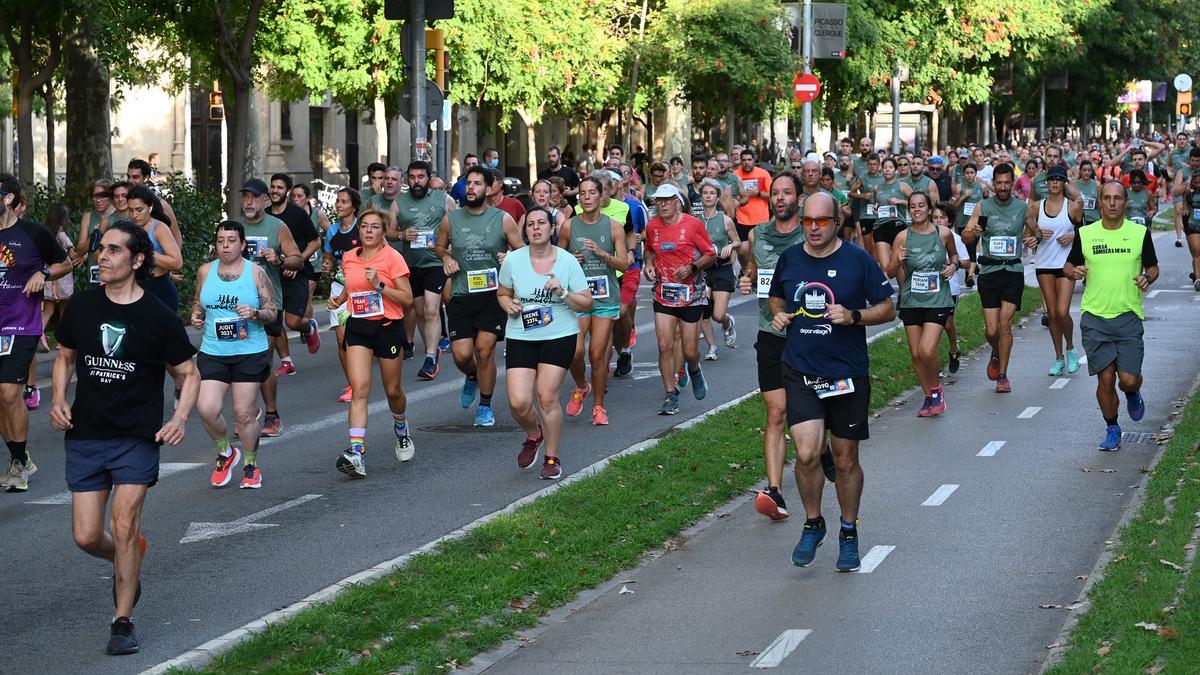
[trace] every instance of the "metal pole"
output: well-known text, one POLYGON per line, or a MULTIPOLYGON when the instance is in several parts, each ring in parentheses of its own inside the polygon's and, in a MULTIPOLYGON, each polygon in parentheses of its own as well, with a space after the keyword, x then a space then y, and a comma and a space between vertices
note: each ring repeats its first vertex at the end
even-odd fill
POLYGON ((983 145, 989 145, 992 143, 992 115, 990 99, 986 99, 983 104, 983 145))
POLYGON ((1045 140, 1046 136, 1046 89, 1045 78, 1043 77, 1040 83, 1039 106, 1039 115, 1038 140, 1045 140))
MULTIPOLYGON (((804 73, 811 73, 812 53, 812 5, 811 0, 804 0, 803 10, 802 56, 804 73)), ((801 147, 804 154, 813 151, 812 142, 812 103, 807 101, 803 105, 802 120, 803 118, 801 147)))
POLYGON ((891 152, 897 155, 900 151, 900 92, 901 84, 898 69, 894 72, 891 83, 892 109, 892 137, 891 152))
POLYGON ((429 122, 426 118, 426 77, 425 0, 412 0, 410 4, 409 21, 411 28, 413 50, 410 67, 410 79, 412 110, 412 139, 411 158, 416 159, 416 151, 418 140, 423 141, 428 137, 429 122))

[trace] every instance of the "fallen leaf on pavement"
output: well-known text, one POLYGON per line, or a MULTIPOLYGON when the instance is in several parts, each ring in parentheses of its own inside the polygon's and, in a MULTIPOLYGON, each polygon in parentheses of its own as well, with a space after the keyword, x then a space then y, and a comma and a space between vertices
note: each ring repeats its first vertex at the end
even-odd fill
POLYGON ((1076 580, 1086 580, 1088 579, 1088 575, 1080 575, 1076 577, 1076 580))
POLYGON ((1057 641, 1047 646, 1046 645, 1046 649, 1056 649, 1062 647, 1062 645, 1061 641, 1057 641))
POLYGON ((529 606, 527 602, 520 598, 515 598, 510 600, 509 605, 511 608, 521 610, 525 609, 529 606))
POLYGON ((1161 609, 1161 613, 1165 615, 1170 614, 1176 610, 1177 606, 1174 604, 1170 604, 1161 609))
POLYGON ((1122 554, 1115 559, 1117 561, 1123 561, 1127 559, 1127 555, 1122 554))
POLYGON ((1183 546, 1184 550, 1192 550, 1196 548, 1196 545, 1190 543, 1183 546))
POLYGON ((748 650, 744 650, 736 653, 737 656, 755 656, 759 654, 759 652, 755 651, 748 650))
POLYGON ((1173 562, 1164 559, 1160 559, 1159 562, 1178 571, 1184 571, 1183 567, 1173 562))
POLYGON ((1163 638, 1169 640, 1176 640, 1179 636, 1178 632, 1175 628, 1168 626, 1163 626, 1158 629, 1159 635, 1163 638))
POLYGON ((619 594, 632 594, 635 592, 634 591, 628 588, 629 587, 623 584, 619 592, 619 594))
POLYGON ((1063 605, 1057 604, 1041 604, 1037 607, 1044 609, 1059 609, 1063 608, 1063 605))

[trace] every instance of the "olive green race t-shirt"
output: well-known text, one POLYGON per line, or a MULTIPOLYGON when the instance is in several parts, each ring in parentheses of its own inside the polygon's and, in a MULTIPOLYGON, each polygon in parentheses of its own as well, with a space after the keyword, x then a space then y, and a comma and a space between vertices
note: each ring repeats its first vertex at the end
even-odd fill
POLYGON ((392 246, 401 252, 410 268, 440 267, 443 263, 437 256, 434 250, 442 218, 446 212, 446 194, 439 190, 430 190, 424 199, 414 199, 411 191, 403 193, 395 200, 398 216, 398 229, 402 232, 408 229, 415 229, 418 234, 416 239, 409 241, 403 237, 398 242, 391 242, 392 246))
POLYGON ((980 274, 984 274, 1004 270, 1022 272, 1021 260, 1027 209, 1027 203, 1011 196, 1007 204, 1001 204, 993 197, 983 200, 979 206, 981 217, 987 217, 979 253, 980 274), (994 262, 984 262, 984 256, 994 262))
POLYGON ((753 231, 755 239, 753 253, 757 270, 757 279, 751 279, 751 286, 757 294, 759 307, 758 330, 782 337, 786 337, 786 332, 776 331, 771 326, 772 317, 768 304, 768 297, 774 271, 779 258, 785 250, 796 244, 804 244, 804 228, 800 226, 790 233, 780 233, 775 227, 775 220, 757 225, 753 231))

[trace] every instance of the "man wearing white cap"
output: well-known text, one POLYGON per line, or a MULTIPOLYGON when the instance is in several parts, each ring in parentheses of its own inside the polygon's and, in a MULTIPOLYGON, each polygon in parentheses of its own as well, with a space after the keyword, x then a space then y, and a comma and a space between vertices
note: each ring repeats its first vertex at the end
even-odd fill
POLYGON ((700 271, 713 263, 717 252, 702 221, 683 211, 686 202, 677 187, 668 183, 659 187, 651 196, 655 203, 657 214, 647 225, 645 237, 643 275, 655 285, 653 306, 659 354, 659 369, 666 394, 659 414, 674 415, 679 411, 679 386, 690 380, 697 401, 707 396, 707 386, 700 368, 699 339, 699 321, 708 302, 707 289, 700 271), (687 365, 683 376, 676 382, 676 371, 682 365, 676 362, 676 346, 682 339, 682 356, 687 365))

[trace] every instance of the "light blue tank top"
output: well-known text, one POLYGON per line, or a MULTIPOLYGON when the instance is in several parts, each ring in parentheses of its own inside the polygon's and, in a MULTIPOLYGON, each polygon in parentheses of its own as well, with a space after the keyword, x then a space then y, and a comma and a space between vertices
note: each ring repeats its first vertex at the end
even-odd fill
POLYGON ((148 232, 152 245, 153 249, 156 254, 160 254, 164 253, 164 250, 157 239, 154 233, 155 228, 156 228, 160 222, 156 220, 152 220, 148 232))
POLYGON ((253 262, 244 261, 241 275, 233 281, 223 281, 217 273, 218 261, 213 261, 200 293, 200 300, 205 312, 204 334, 200 351, 211 356, 239 356, 259 353, 268 349, 267 337, 260 322, 238 319, 236 307, 243 304, 257 309, 260 305, 258 292, 253 280, 253 262))

